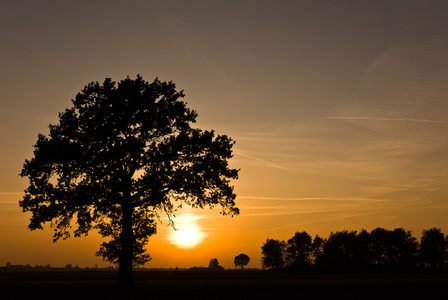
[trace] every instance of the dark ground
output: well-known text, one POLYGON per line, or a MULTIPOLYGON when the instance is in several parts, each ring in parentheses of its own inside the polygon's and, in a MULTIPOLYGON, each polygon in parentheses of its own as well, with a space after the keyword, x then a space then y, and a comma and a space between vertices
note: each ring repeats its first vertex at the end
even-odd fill
POLYGON ((140 271, 134 272, 134 279, 135 289, 131 292, 124 292, 117 288, 116 284, 117 274, 113 271, 56 271, 16 272, 4 271, 0 272, 0 299, 170 299, 357 299, 424 299, 448 299, 448 273, 404 273, 382 274, 281 274, 262 271, 243 271, 231 270, 218 272, 202 271, 140 271))

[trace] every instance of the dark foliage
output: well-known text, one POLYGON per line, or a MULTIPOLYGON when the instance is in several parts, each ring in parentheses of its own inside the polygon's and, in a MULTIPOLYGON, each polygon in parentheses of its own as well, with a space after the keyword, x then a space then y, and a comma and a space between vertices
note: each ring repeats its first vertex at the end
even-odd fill
POLYGON ((318 235, 314 239, 306 232, 296 232, 294 236, 286 242, 285 258, 286 266, 293 268, 302 268, 311 265, 314 261, 316 257, 320 256, 323 250, 323 240, 318 235))
POLYGON ((327 240, 323 246, 323 252, 319 262, 329 266, 352 265, 356 263, 357 249, 356 244, 357 240, 356 231, 343 231, 339 232, 332 232, 327 240))
POLYGON ((296 232, 292 238, 287 241, 286 252, 286 261, 287 265, 291 266, 295 266, 306 265, 311 263, 312 246, 312 238, 308 233, 304 232, 296 232))
POLYGON ((285 266, 285 253, 286 245, 284 241, 277 240, 268 238, 261 248, 262 248, 262 267, 266 269, 279 269, 285 266))
POLYGON ((420 256, 419 256, 421 263, 428 267, 432 269, 436 269, 446 265, 448 257, 448 236, 445 237, 441 230, 436 228, 433 228, 428 230, 424 230, 421 238, 420 247, 420 256))

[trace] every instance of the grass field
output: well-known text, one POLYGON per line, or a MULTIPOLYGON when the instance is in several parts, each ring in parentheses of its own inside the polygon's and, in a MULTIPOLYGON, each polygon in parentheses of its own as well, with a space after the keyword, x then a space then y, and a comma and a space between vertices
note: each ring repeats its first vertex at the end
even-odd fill
POLYGON ((245 271, 229 270, 219 272, 197 271, 142 271, 134 272, 134 279, 135 289, 131 292, 120 291, 116 285, 117 273, 112 271, 82 271, 12 272, 0 272, 0 299, 160 299, 381 299, 448 299, 448 273, 374 274, 280 274, 261 271, 245 271))

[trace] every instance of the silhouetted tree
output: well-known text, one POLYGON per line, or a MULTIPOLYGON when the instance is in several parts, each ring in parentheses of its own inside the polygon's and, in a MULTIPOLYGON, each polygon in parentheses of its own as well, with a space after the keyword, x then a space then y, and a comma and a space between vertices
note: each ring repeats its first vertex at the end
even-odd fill
POLYGON ((356 251, 354 260, 355 264, 359 265, 360 266, 365 266, 372 265, 371 244, 370 237, 370 233, 365 230, 360 230, 362 231, 358 233, 356 237, 356 247, 357 251, 356 251))
POLYGON ((307 232, 303 231, 304 232, 296 232, 292 238, 287 241, 286 248, 286 253, 285 257, 287 265, 291 267, 297 267, 306 265, 310 265, 312 260, 312 238, 307 232))
POLYGON ((279 269, 285 266, 285 262, 284 253, 286 246, 285 242, 283 241, 268 238, 261 248, 262 250, 262 257, 261 255, 262 263, 262 267, 268 269, 279 269))
POLYGON ((321 262, 328 266, 335 267, 348 266, 352 266, 356 264, 356 254, 357 250, 356 246, 357 238, 356 231, 345 231, 335 232, 336 233, 331 232, 329 237, 323 246, 323 253, 321 258, 321 262))
POLYGON ((153 223, 142 221, 164 211, 172 221, 173 212, 184 204, 200 208, 218 205, 222 207, 222 214, 236 215, 239 211, 235 206, 235 195, 229 179, 237 179, 238 170, 229 168, 228 161, 232 156, 233 140, 226 136, 193 128, 189 125, 195 122, 197 115, 195 111, 188 109, 182 100, 184 93, 176 91, 174 83, 155 80, 150 84, 138 75, 135 80, 127 78, 117 84, 110 79, 106 79, 103 84, 90 83, 72 100, 74 106, 59 115, 59 124, 50 126, 49 136, 39 135, 34 148, 34 158, 25 161, 21 176, 29 177, 29 185, 20 204, 24 211, 31 211, 30 230, 40 229, 49 221, 54 229, 54 241, 70 236, 69 229, 75 220, 77 227, 74 231, 74 237, 85 235, 92 229, 98 229, 102 235, 113 238, 111 243, 103 244, 99 252, 106 260, 119 261, 119 283, 123 286, 132 286, 133 255, 140 256, 149 235, 154 233, 153 223), (150 227, 146 230, 139 231, 141 221, 150 227))
POLYGON ((221 270, 225 269, 223 267, 219 265, 219 262, 217 258, 214 258, 210 260, 208 268, 214 270, 221 270))
POLYGON ((234 258, 234 263, 236 267, 241 267, 242 271, 244 267, 245 266, 249 263, 250 259, 246 254, 240 254, 234 258))
POLYGON ((397 228, 389 233, 390 237, 387 239, 390 241, 389 246, 387 250, 388 260, 392 266, 411 266, 415 265, 418 253, 418 243, 416 239, 412 235, 411 231, 407 231, 402 228, 397 228))
POLYGON ((428 230, 423 230, 420 245, 420 259, 423 264, 433 269, 438 268, 445 264, 448 257, 448 243, 447 239, 442 232, 440 228, 432 228, 428 230))
POLYGON ((390 263, 388 252, 389 247, 390 243, 390 237, 389 230, 379 227, 371 231, 370 235, 370 239, 371 243, 370 246, 371 250, 372 262, 375 265, 385 265, 390 263))
POLYGON ((317 263, 316 262, 322 254, 323 252, 323 247, 325 243, 325 240, 320 237, 317 235, 316 235, 313 240, 312 247, 312 257, 313 263, 317 263))
POLYGON ((415 265, 416 258, 418 253, 418 243, 409 230, 408 232, 402 228, 397 228, 392 231, 379 227, 373 230, 372 230, 370 234, 372 263, 376 265, 391 266, 406 266, 415 265))

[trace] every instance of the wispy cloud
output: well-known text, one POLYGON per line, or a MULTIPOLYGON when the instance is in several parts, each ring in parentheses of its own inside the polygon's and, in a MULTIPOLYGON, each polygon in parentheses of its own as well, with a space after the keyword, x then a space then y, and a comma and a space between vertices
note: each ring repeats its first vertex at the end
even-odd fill
POLYGON ((325 201, 361 201, 374 202, 378 202, 387 201, 385 200, 372 198, 342 197, 290 197, 292 198, 286 197, 270 197, 250 196, 238 196, 238 199, 262 200, 284 201, 314 201, 318 200, 325 201))
POLYGON ((335 116, 331 117, 327 117, 327 119, 331 119, 350 120, 371 121, 389 121, 394 122, 392 121, 401 122, 414 122, 433 123, 444 123, 448 124, 448 121, 436 120, 422 119, 402 118, 387 118, 371 117, 367 117, 347 116, 335 116))
POLYGON ((279 169, 291 171, 295 171, 296 170, 285 167, 279 165, 270 161, 253 156, 246 153, 247 152, 240 149, 236 149, 238 150, 235 150, 235 154, 239 155, 243 157, 248 158, 252 160, 257 161, 269 167, 271 167, 279 169))

